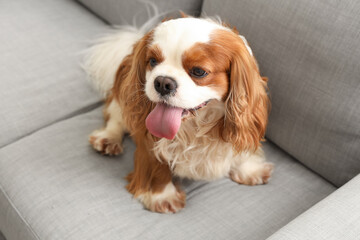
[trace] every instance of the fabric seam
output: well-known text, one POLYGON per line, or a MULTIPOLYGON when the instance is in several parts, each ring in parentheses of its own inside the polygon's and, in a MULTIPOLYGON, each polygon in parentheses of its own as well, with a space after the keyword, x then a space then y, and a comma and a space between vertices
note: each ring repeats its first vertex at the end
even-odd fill
POLYGON ((20 212, 13 202, 12 203, 11 199, 7 193, 4 189, 1 183, 0 184, 0 189, 3 194, 4 194, 5 198, 8 202, 11 207, 15 210, 16 214, 20 217, 21 221, 25 224, 28 230, 32 233, 35 238, 39 240, 41 239, 35 231, 30 224, 24 217, 20 212))
POLYGON ((5 148, 25 138, 34 134, 43 129, 50 127, 63 121, 65 121, 78 116, 88 113, 99 107, 103 104, 103 101, 99 101, 95 103, 79 109, 72 112, 54 121, 44 125, 26 134, 25 134, 2 146, 0 146, 0 150, 5 148))

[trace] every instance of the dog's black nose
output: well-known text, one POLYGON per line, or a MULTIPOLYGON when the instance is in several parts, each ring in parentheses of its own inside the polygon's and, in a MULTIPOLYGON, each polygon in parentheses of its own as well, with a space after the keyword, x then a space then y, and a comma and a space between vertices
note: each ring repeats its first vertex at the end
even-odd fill
POLYGON ((161 94, 163 96, 168 95, 175 92, 177 87, 177 83, 176 82, 173 78, 164 76, 160 76, 156 77, 154 82, 154 86, 157 92, 161 94))

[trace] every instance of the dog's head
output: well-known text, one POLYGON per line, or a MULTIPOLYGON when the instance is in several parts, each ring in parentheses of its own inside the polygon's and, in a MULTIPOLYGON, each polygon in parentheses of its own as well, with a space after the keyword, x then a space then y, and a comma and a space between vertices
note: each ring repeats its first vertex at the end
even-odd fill
POLYGON ((135 91, 142 91, 155 106, 148 115, 146 119, 146 126, 150 133, 161 138, 173 139, 181 126, 182 121, 188 118, 190 113, 211 106, 206 106, 209 101, 220 101, 224 102, 225 114, 216 125, 219 129, 220 135, 225 141, 233 143, 234 148, 238 151, 246 149, 256 149, 265 132, 268 110, 268 98, 266 92, 266 80, 261 78, 255 59, 252 55, 251 50, 243 37, 238 35, 236 31, 210 20, 191 18, 182 18, 163 22, 146 35, 134 46, 133 59, 131 68, 140 89, 135 91))

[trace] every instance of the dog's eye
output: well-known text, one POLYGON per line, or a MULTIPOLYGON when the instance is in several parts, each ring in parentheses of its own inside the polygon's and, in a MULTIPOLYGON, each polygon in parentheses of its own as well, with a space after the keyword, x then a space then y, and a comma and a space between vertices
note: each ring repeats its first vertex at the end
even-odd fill
POLYGON ((195 67, 190 70, 190 75, 197 78, 202 78, 208 75, 208 73, 204 70, 198 67, 195 67))
POLYGON ((149 61, 150 66, 153 67, 154 67, 158 64, 156 59, 154 58, 150 58, 149 61))

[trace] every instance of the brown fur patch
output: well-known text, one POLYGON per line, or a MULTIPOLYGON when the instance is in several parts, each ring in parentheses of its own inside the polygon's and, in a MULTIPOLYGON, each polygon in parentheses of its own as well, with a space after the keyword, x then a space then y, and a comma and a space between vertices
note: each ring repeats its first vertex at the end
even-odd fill
POLYGON ((222 49, 217 46, 210 43, 197 43, 183 54, 182 59, 183 68, 187 71, 190 76, 195 83, 200 86, 206 86, 210 87, 219 92, 220 95, 225 96, 228 90, 229 83, 227 73, 228 69, 230 69, 230 59, 225 56, 221 53, 222 49), (190 75, 190 71, 195 67, 201 68, 206 71, 208 75, 202 78, 197 78, 190 75))
POLYGON ((156 47, 149 50, 148 46, 152 39, 152 31, 146 35, 134 45, 133 52, 125 58, 119 68, 112 93, 119 103, 123 112, 123 118, 129 131, 137 146, 134 158, 134 171, 127 176, 129 183, 127 186, 128 191, 136 196, 145 192, 161 192, 166 185, 172 180, 171 172, 168 165, 157 160, 154 155, 152 150, 154 142, 157 139, 151 135, 146 128, 145 123, 145 119, 154 107, 153 103, 149 101, 144 92, 145 76, 146 68, 148 63, 146 58, 147 54, 154 54, 158 59, 162 56, 156 47))
POLYGON ((135 197, 142 193, 150 191, 154 193, 158 193, 162 191, 167 184, 172 180, 171 172, 168 165, 159 161, 154 157, 150 146, 146 146, 153 143, 149 136, 148 139, 140 138, 140 139, 136 137, 135 140, 137 147, 135 152, 134 167, 134 171, 127 176, 127 180, 129 181, 127 188, 130 193, 134 194, 135 197))
POLYGON ((151 58, 155 58, 158 64, 159 64, 164 61, 164 57, 161 50, 158 45, 152 45, 147 51, 146 57, 147 63, 147 70, 151 70, 152 68, 149 63, 149 62, 151 58))
POLYGON ((220 133, 224 141, 231 142, 236 152, 245 151, 255 151, 261 145, 260 142, 263 138, 265 133, 267 123, 269 104, 269 100, 266 91, 266 80, 261 78, 255 58, 248 52, 244 43, 240 37, 233 32, 225 30, 216 30, 211 37, 210 45, 219 48, 217 57, 223 61, 230 61, 230 68, 227 70, 229 79, 229 87, 225 103, 226 110, 224 118, 219 121, 218 126, 220 133))

